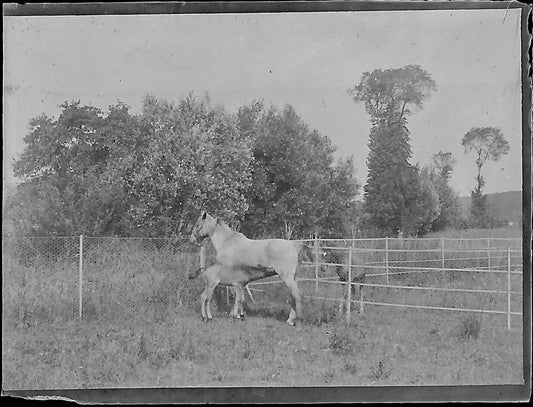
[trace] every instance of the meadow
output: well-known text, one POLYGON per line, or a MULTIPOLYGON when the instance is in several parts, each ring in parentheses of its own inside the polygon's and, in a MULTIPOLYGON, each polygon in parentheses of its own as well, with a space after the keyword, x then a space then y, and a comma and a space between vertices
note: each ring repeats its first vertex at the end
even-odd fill
POLYGON ((318 324, 305 322, 294 328, 273 317, 248 316, 245 321, 235 321, 219 312, 211 323, 201 323, 197 312, 178 312, 166 313, 166 319, 138 318, 134 320, 52 321, 21 327, 5 323, 3 333, 3 389, 114 388, 133 387, 242 386, 287 386, 446 385, 522 383, 522 333, 518 325, 511 331, 493 328, 488 316, 475 328, 476 320, 444 314, 437 318, 426 311, 390 311, 386 313, 367 310, 364 315, 356 315, 349 327, 341 320, 318 324))
MULTIPOLYGON (((33 261, 20 261, 26 256, 3 256, 3 389, 44 389, 221 386, 383 386, 491 384, 522 384, 522 317, 513 316, 511 330, 506 330, 505 315, 412 309, 365 305, 362 315, 354 303, 349 324, 336 301, 309 298, 316 294, 314 282, 300 284, 305 295, 303 320, 294 328, 285 323, 289 309, 287 289, 281 284, 256 286, 263 291, 253 291, 255 306, 247 296, 245 321, 234 321, 227 314, 228 308, 224 298, 213 308, 214 320, 208 323, 201 322, 198 297, 202 289, 202 281, 187 279, 187 270, 198 266, 197 252, 165 243, 103 239, 87 243, 84 283, 83 316, 78 318, 76 252, 68 252, 63 257, 47 258, 37 256, 33 261)), ((473 299, 416 291, 403 300, 431 301, 451 306, 473 299)), ((447 273, 439 276, 435 283, 460 287, 474 282, 468 274, 447 273)), ((401 300, 405 292, 389 289, 368 291, 364 294, 375 300, 401 300)), ((341 298, 341 284, 320 284, 318 295, 328 298, 341 298)), ((502 306, 497 297, 480 305, 486 309, 502 306)), ((417 285, 416 277, 400 277, 403 284, 417 285)), ((520 309, 519 301, 512 305, 520 309)))

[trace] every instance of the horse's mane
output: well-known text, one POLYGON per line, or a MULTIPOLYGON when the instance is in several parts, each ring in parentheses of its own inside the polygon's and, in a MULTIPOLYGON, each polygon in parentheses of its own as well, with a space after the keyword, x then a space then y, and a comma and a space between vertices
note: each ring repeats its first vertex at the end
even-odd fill
POLYGON ((219 218, 217 218, 216 225, 228 231, 234 232, 232 233, 235 234, 241 235, 245 237, 242 233, 237 231, 229 226, 225 221, 219 218))
POLYGON ((224 228, 233 230, 225 221, 219 218, 217 218, 216 222, 217 226, 219 226, 224 227, 224 228))

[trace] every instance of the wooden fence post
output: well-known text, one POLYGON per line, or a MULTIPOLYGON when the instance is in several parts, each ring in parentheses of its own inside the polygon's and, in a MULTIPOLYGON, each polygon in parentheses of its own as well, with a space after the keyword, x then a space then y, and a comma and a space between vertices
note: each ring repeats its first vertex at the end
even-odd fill
POLYGON ((82 318, 83 296, 82 298, 83 288, 82 290, 83 284, 83 235, 80 235, 79 238, 79 317, 80 321, 82 318))
POLYGON ((386 274, 386 283, 388 286, 389 282, 389 261, 388 263, 389 257, 389 243, 388 245, 389 240, 388 235, 385 239, 385 256, 386 274))
POLYGON ((319 264, 318 247, 318 243, 319 245, 317 234, 315 233, 314 241, 315 251, 315 292, 318 292, 318 278, 319 264))
POLYGON ((445 259, 444 242, 444 237, 441 237, 441 268, 444 269, 445 265, 445 259))
POLYGON ((511 328, 511 266, 510 249, 508 246, 507 251, 507 327, 509 331, 511 328))
POLYGON ((487 238, 487 251, 488 261, 488 265, 487 269, 490 270, 491 270, 491 243, 490 238, 491 237, 487 238))
POLYGON ((351 306, 351 301, 352 273, 352 246, 349 247, 348 266, 348 279, 347 290, 348 288, 347 295, 347 309, 346 314, 347 324, 350 324, 351 306))

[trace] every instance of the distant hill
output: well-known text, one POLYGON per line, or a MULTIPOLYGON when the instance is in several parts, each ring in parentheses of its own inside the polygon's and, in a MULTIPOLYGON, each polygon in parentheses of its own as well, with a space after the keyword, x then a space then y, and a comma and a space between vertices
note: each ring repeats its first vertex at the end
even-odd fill
MULTIPOLYGON (((510 191, 501 193, 487 194, 487 199, 489 210, 489 215, 494 218, 503 221, 518 223, 522 218, 522 191, 510 191)), ((471 196, 466 197, 459 197, 459 201, 464 215, 466 216, 469 214, 471 202, 471 196)))

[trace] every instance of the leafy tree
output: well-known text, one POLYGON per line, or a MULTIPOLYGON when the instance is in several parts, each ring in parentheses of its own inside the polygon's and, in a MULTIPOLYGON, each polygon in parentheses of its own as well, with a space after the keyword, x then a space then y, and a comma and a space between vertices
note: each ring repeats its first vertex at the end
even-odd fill
MULTIPOLYGON (((255 102, 248 106, 243 106, 237 114, 241 134, 250 136, 253 140, 253 147, 252 184, 248 194, 250 207, 243 224, 243 231, 250 236, 307 237, 314 232, 327 233, 326 229, 339 224, 356 193, 357 185, 353 175, 353 164, 350 159, 333 166, 333 148, 328 138, 323 136, 317 131, 309 128, 297 114, 293 107, 288 105, 281 110, 272 106, 267 109, 262 102, 255 102)), ((342 233, 342 229, 337 229, 337 233, 342 233)))
POLYGON ((135 205, 130 208, 128 220, 134 229, 146 235, 160 234, 167 235, 187 233, 200 210, 204 209, 237 223, 248 208, 244 194, 250 183, 251 150, 249 139, 241 136, 237 130, 234 118, 221 107, 213 105, 208 95, 200 99, 191 94, 176 104, 148 96, 144 100, 140 123, 141 141, 136 148, 129 172, 133 175, 128 180, 128 196, 135 205))
POLYGON ((419 179, 419 170, 411 165, 409 161, 411 157, 410 135, 407 126, 407 117, 422 106, 423 100, 427 98, 436 87, 435 83, 427 72, 416 65, 409 65, 402 68, 385 70, 377 69, 371 72, 365 72, 357 85, 349 91, 356 103, 363 103, 372 123, 368 144, 369 154, 367 159, 368 173, 367 183, 364 187, 365 193, 364 211, 369 215, 373 225, 385 234, 396 234, 399 230, 406 234, 423 233, 423 225, 438 211, 434 204, 434 192, 425 179, 419 179), (428 208, 420 208, 421 203, 427 204, 428 208), (429 193, 428 200, 420 194, 429 193))
POLYGON ((482 167, 488 160, 497 161, 509 151, 509 145, 500 129, 492 127, 482 127, 480 128, 473 128, 464 135, 462 140, 462 144, 465 149, 465 153, 474 151, 476 155, 476 164, 477 168, 476 185, 474 189, 471 193, 472 202, 471 207, 471 215, 474 224, 479 227, 487 227, 489 222, 486 197, 483 193, 483 188, 485 181, 481 173, 482 167))
POLYGON ((452 227, 457 225, 459 221, 460 211, 458 197, 449 184, 449 180, 451 176, 455 162, 451 152, 444 152, 440 151, 432 156, 432 162, 429 167, 425 170, 429 179, 433 185, 437 193, 440 205, 440 213, 431 226, 431 231, 438 231, 443 230, 447 227, 452 227))
POLYGON ((191 94, 176 105, 148 96, 144 99, 142 114, 132 117, 127 106, 121 103, 110 107, 107 117, 98 109, 75 102, 62 105, 63 109, 57 121, 42 115, 31 121, 31 130, 25 139, 26 148, 14 166, 16 175, 24 178, 12 200, 7 205, 20 233, 36 235, 68 235, 82 233, 88 235, 110 235, 169 236, 187 232, 191 222, 201 208, 205 208, 230 220, 243 216, 248 206, 244 195, 250 183, 251 150, 249 141, 237 131, 234 117, 210 102, 208 96, 198 99, 191 94))
POLYGON ((370 116, 372 124, 376 125, 380 124, 389 126, 395 123, 405 124, 407 116, 411 115, 415 109, 421 109, 423 100, 429 97, 432 91, 436 90, 436 84, 427 72, 417 65, 409 65, 401 68, 381 70, 377 69, 371 72, 364 72, 359 84, 349 91, 356 103, 363 102, 366 110, 370 116))
POLYGON ((76 233, 92 234, 101 230, 105 221, 102 217, 105 213, 93 205, 94 180, 100 178, 105 167, 105 159, 100 148, 101 136, 99 131, 104 122, 101 110, 88 106, 81 106, 79 102, 66 102, 60 107, 64 109, 56 121, 42 115, 30 121, 30 133, 25 137, 26 147, 20 158, 14 162, 14 174, 26 180, 17 188, 18 192, 9 206, 20 216, 19 226, 24 233, 39 234, 57 234, 62 235, 76 233), (91 223, 87 222, 87 208, 97 217, 91 223))

